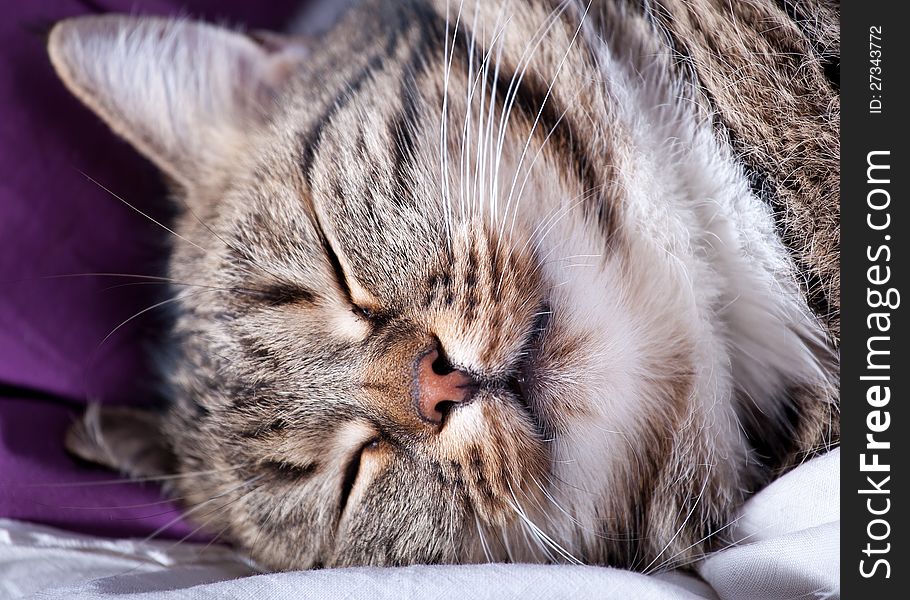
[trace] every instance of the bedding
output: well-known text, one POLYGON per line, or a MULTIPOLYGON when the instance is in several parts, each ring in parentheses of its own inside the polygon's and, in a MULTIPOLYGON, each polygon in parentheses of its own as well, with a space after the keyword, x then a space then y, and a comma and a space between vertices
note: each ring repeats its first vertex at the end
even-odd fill
POLYGON ((839 594, 839 448, 796 468, 748 501, 733 526, 736 545, 712 554, 697 566, 697 574, 673 572, 650 576, 612 568, 559 565, 508 565, 422 566, 380 569, 361 568, 257 574, 244 557, 218 545, 120 539, 113 540, 70 533, 13 520, 0 520, 0 598, 166 599, 243 598, 395 599, 414 597, 461 600, 468 598, 517 598, 764 599, 836 598, 839 594))

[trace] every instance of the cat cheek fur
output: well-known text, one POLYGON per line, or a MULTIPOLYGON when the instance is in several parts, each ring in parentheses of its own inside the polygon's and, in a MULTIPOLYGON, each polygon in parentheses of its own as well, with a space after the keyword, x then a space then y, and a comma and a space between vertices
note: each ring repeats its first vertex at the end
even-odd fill
POLYGON ((69 438, 74 453, 137 475, 176 464, 175 494, 186 499, 187 515, 224 534, 270 568, 468 562, 490 560, 588 562, 644 569, 687 564, 718 542, 737 505, 775 469, 822 442, 820 408, 792 416, 791 390, 814 390, 820 405, 836 405, 836 358, 797 284, 794 265, 727 144, 713 130, 704 101, 673 64, 655 19, 620 2, 549 4, 532 0, 510 15, 508 2, 465 2, 457 18, 446 3, 369 1, 320 42, 320 52, 302 53, 295 38, 270 37, 265 41, 192 21, 104 16, 62 22, 50 34, 50 59, 69 88, 174 180, 182 207, 168 274, 204 287, 174 290, 178 308, 165 370, 173 400, 164 416, 121 416, 120 428, 94 410, 69 438), (484 383, 471 401, 453 409, 440 428, 422 421, 413 406, 414 360, 437 343, 451 363, 484 383), (164 438, 116 451, 135 422, 153 422, 164 438), (155 452, 155 461, 124 461, 140 448, 155 452), (785 447, 764 466, 761 445, 785 447))

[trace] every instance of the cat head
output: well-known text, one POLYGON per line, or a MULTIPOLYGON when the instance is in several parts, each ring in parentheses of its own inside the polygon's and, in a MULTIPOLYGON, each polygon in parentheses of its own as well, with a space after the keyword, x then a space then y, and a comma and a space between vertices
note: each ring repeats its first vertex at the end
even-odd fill
POLYGON ((172 403, 163 414, 94 411, 69 434, 72 451, 135 475, 178 474, 172 485, 198 522, 246 547, 254 558, 273 568, 514 560, 573 560, 643 566, 667 549, 676 557, 696 554, 739 497, 736 470, 714 460, 722 436, 726 422, 712 429, 692 404, 700 395, 696 364, 705 348, 695 328, 696 306, 684 271, 623 215, 623 173, 635 171, 635 157, 619 121, 613 129, 592 126, 592 111, 607 120, 613 109, 605 91, 590 85, 595 61, 576 41, 579 20, 531 7, 510 15, 483 3, 459 15, 407 2, 383 12, 352 16, 332 34, 315 42, 271 34, 255 36, 186 20, 105 16, 63 21, 50 34, 49 55, 66 85, 171 179, 180 208, 170 269, 177 306, 166 371, 172 403))

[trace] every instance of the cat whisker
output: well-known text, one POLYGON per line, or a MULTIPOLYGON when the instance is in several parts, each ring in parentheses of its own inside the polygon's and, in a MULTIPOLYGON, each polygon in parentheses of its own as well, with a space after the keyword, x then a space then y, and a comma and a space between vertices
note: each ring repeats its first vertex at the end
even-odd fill
MULTIPOLYGON (((645 573, 647 575, 662 571, 673 565, 673 569, 678 567, 672 562, 691 549, 697 547, 707 540, 713 537, 722 531, 734 525, 743 518, 741 514, 740 516, 715 529, 697 541, 682 549, 675 554, 669 557, 645 573)), ((749 537, 756 535, 754 532, 735 543, 739 543, 749 537)), ((689 559, 683 562, 690 562, 693 559, 689 559)))
POLYGON ((548 475, 548 483, 552 485, 554 482, 559 484, 566 488, 589 495, 595 495, 595 492, 564 480, 555 473, 551 471, 548 475))
POLYGON ((601 185, 583 192, 570 199, 568 204, 561 203, 556 207, 550 210, 546 215, 541 218, 541 222, 532 230, 524 244, 517 252, 522 255, 526 254, 532 241, 536 241, 535 247, 533 251, 535 253, 539 250, 540 246, 552 230, 560 221, 568 216, 572 210, 586 202, 589 194, 593 194, 595 190, 606 186, 601 185), (538 235, 543 227, 547 227, 542 234, 538 239, 538 235))
MULTIPOLYGON (((262 486, 256 486, 244 492, 237 497, 218 507, 204 514, 197 520, 201 521, 206 517, 212 516, 166 549, 171 551, 207 527, 216 517, 218 513, 224 510, 229 506, 245 498, 260 489, 262 486)), ((221 530, 222 534, 230 525, 221 530)))
MULTIPOLYGON (((472 211, 482 216, 484 212, 484 201, 486 165, 486 156, 490 137, 488 134, 495 109, 495 100, 496 86, 491 86, 489 104, 487 102, 487 90, 490 72, 490 61, 498 45, 504 37, 505 29, 508 24, 509 20, 500 28, 500 22, 505 14, 506 3, 502 3, 493 27, 493 33, 488 50, 482 60, 481 66, 473 86, 479 81, 481 88, 477 124, 477 138, 474 175, 471 194, 472 198, 472 211)), ((469 111, 473 107, 469 99, 469 111)))
MULTIPOLYGON (((496 174, 498 167, 498 163, 494 162, 495 158, 494 143, 494 121, 497 105, 498 85, 493 85, 491 91, 484 146, 484 171, 481 183, 484 189, 482 194, 488 195, 489 218, 490 222, 495 224, 496 220, 497 190, 496 185, 496 174)), ((509 15, 503 27, 503 34, 496 52, 494 70, 492 78, 494 82, 499 81, 503 52, 505 48, 505 36, 506 30, 511 21, 512 15, 509 15)), ((504 106, 509 94, 500 100, 504 106)))
POLYGON ((458 561, 458 555, 456 543, 454 538, 455 524, 456 520, 455 511, 457 487, 457 482, 454 482, 452 489, 452 496, 448 506, 450 507, 449 514, 449 542, 452 548, 453 560, 456 564, 458 561))
POLYGON ((129 287, 163 285, 170 285, 180 287, 186 287, 199 288, 207 290, 220 291, 231 293, 236 293, 238 292, 252 294, 259 294, 260 292, 256 290, 241 288, 231 288, 181 282, 173 281, 144 281, 142 282, 135 282, 119 284, 106 287, 101 289, 102 292, 129 287))
MULTIPOLYGON (((552 91, 557 79, 563 68, 573 47, 574 47, 582 28, 593 0, 589 0, 578 26, 576 29, 564 54, 557 66, 556 71, 549 83, 548 87, 523 147, 512 180, 505 208, 504 214, 507 216, 512 202, 515 186, 533 136, 538 126, 545 107, 552 94, 552 91)), ((499 232, 500 238, 503 236, 503 229, 505 222, 505 218, 499 232)))
POLYGON ((215 291, 213 290, 204 290, 182 296, 178 296, 158 302, 139 311, 123 321, 109 332, 94 349, 89 359, 84 374, 86 388, 88 387, 87 378, 88 374, 94 367, 100 355, 100 351, 108 340, 113 336, 122 328, 137 318, 151 311, 166 305, 181 301, 187 297, 191 297, 205 293, 215 291))
MULTIPOLYGON (((249 266, 274 277, 281 279, 279 277, 258 261, 246 257, 251 253, 247 252, 243 252, 244 248, 230 243, 215 231, 203 220, 198 215, 185 200, 181 200, 184 209, 192 215, 194 219, 208 231, 213 236, 217 239, 249 266)), ((242 271, 252 276, 253 272, 248 269, 243 268, 242 271)))
MULTIPOLYGON (((465 33, 465 39, 468 62, 467 69, 467 97, 461 136, 459 172, 459 190, 461 222, 466 222, 465 206, 466 184, 468 179, 467 175, 470 165, 466 164, 465 155, 470 144, 470 137, 469 132, 472 114, 472 104, 474 88, 471 83, 474 79, 474 55, 476 40, 476 35, 465 33)), ((475 5, 473 21, 469 31, 473 32, 476 28, 479 6, 475 5)))
MULTIPOLYGON (((202 548, 197 550, 196 554, 197 558, 199 557, 213 545, 219 542, 224 534, 231 527, 230 523, 219 530, 202 548)), ((248 563, 252 563, 251 559, 248 563)))
MULTIPOLYGON (((130 322, 144 314, 162 306, 181 300, 182 299, 176 296, 154 304, 141 310, 119 324, 104 337, 95 350, 95 355, 105 343, 119 330, 130 322)), ((213 290, 204 290, 191 295, 196 295, 213 290)))
POLYGON ((446 58, 444 62, 444 80, 440 128, 440 150, 443 202, 445 210, 446 239, 450 251, 452 247, 452 218, 451 195, 449 178, 448 143, 448 98, 451 70, 454 57, 458 31, 460 24, 464 1, 461 0, 452 34, 451 44, 449 40, 450 18, 449 1, 446 2, 445 44, 444 50, 446 58))
POLYGON ((126 483, 158 482, 175 480, 185 478, 197 477, 202 475, 219 474, 235 471, 245 467, 246 463, 240 465, 228 468, 196 471, 191 471, 183 473, 152 476, 136 477, 101 480, 86 482, 76 482, 28 484, 22 484, 22 487, 73 487, 115 485, 126 483))
POLYGON ((503 528, 499 530, 501 540, 505 549, 508 562, 515 562, 515 560, 511 547, 507 530, 503 528))
POLYGON ((519 520, 520 527, 519 530, 523 538, 525 546, 532 552, 533 556, 532 560, 539 562, 558 563, 557 559, 539 537, 535 536, 534 533, 524 521, 519 520))
MULTIPOLYGON (((470 121, 474 108, 474 98, 478 84, 480 84, 480 100, 478 109, 476 153, 473 180, 469 193, 470 201, 470 215, 483 214, 483 196, 485 165, 485 154, 489 136, 485 134, 484 113, 487 106, 486 101, 487 82, 489 77, 489 64, 494 50, 504 35, 509 20, 500 28, 500 21, 505 13, 505 3, 500 8, 493 29, 493 35, 488 49, 482 58, 476 75, 472 76, 476 35, 472 33, 469 51, 469 69, 464 130, 462 141, 462 164, 466 163, 464 159, 466 150, 470 148, 470 121)), ((496 90, 494 85, 491 93, 486 130, 489 130, 495 106, 495 94, 496 90)), ((469 178, 470 164, 462 174, 463 180, 469 178)), ((476 30, 477 6, 475 10, 475 23, 472 27, 472 32, 476 30)))
POLYGON ((671 569, 679 569, 694 564, 719 552, 736 547, 758 534, 758 531, 741 538, 713 548, 709 551, 705 552, 699 552, 687 558, 670 563, 665 563, 658 569, 653 569, 648 573, 650 574, 671 569))
POLYGON ((156 513, 152 513, 147 515, 122 517, 116 520, 124 522, 139 521, 150 519, 181 512, 181 508, 177 506, 172 506, 171 508, 156 513))
POLYGON ((131 209, 166 231, 183 241, 193 246, 207 254, 209 251, 176 232, 162 223, 141 210, 96 180, 86 173, 80 170, 81 174, 101 189, 131 209))
POLYGON ((223 497, 255 482, 265 476, 263 475, 258 475, 241 482, 241 483, 213 496, 208 500, 202 502, 185 511, 181 515, 158 528, 141 541, 148 542, 164 531, 168 529, 179 521, 188 517, 196 513, 219 498, 223 497))
MULTIPOLYGON (((516 196, 516 203, 510 227, 510 233, 514 228, 518 214, 518 207, 524 195, 524 191, 532 173, 533 169, 553 134, 565 118, 569 108, 582 90, 578 90, 575 95, 557 119, 554 124, 547 133, 544 139, 541 143, 531 162, 526 170, 524 178, 516 196)), ((519 167, 516 171, 516 176, 520 171, 520 162, 519 167)), ((510 189, 510 198, 512 192, 510 189)), ((528 141, 530 143, 530 135, 528 141)))
MULTIPOLYGON (((531 480, 547 501, 558 509, 563 514, 568 518, 570 522, 578 528, 591 533, 597 536, 595 531, 583 525, 575 518, 559 505, 545 487, 541 485, 535 477, 531 476, 531 480)), ((535 494, 525 493, 525 497, 529 498, 539 512, 546 520, 550 527, 558 529, 565 525, 559 521, 557 515, 553 515, 546 505, 542 501, 539 495, 535 494)))
POLYGON ((162 505, 185 499, 185 497, 175 497, 157 501, 128 505, 96 506, 78 506, 56 505, 36 502, 36 505, 57 509, 74 510, 121 510, 141 508, 145 508, 162 505))
POLYGON ((478 517, 475 513, 474 518, 481 546, 485 556, 487 562, 491 563, 495 561, 491 552, 478 517))
POLYGON ((579 565, 584 564, 572 554, 548 535, 538 526, 532 521, 526 512, 521 506, 510 483, 507 483, 514 503, 509 502, 512 509, 519 517, 522 523, 526 525, 533 536, 541 542, 556 552, 565 560, 571 563, 579 565))
POLYGON ((559 504, 550 491, 537 480, 537 478, 532 476, 531 480, 549 502, 558 510, 568 518, 573 524, 586 530, 586 531, 593 532, 594 530, 586 527, 575 517, 567 511, 564 507, 559 504))
MULTIPOLYGON (((521 84, 534 56, 547 34, 570 4, 569 0, 565 0, 553 10, 537 29, 519 59, 503 100, 503 106, 500 112, 492 187, 494 193, 492 198, 498 209, 499 176, 507 129, 513 108, 517 99, 521 84)), ((503 232, 500 229, 500 236, 497 242, 497 253, 503 232)), ((508 205, 503 216, 503 224, 508 213, 508 205)), ((498 210, 493 209, 492 213, 494 217, 498 214, 498 210)))
POLYGON ((259 290, 237 286, 229 287, 223 287, 192 283, 182 282, 169 277, 152 275, 108 272, 88 272, 84 273, 69 273, 36 277, 4 282, 5 283, 20 283, 34 281, 76 278, 101 277, 142 279, 145 281, 114 285, 103 289, 105 291, 122 287, 140 285, 169 284, 184 287, 195 287, 235 293, 261 294, 259 290))
MULTIPOLYGON (((256 548, 258 547, 259 541, 266 527, 262 527, 258 531, 253 543, 250 546, 249 552, 247 553, 249 562, 254 564, 254 557, 256 553, 256 548)), ((275 504, 269 510, 264 521, 266 524, 270 521, 275 512, 279 508, 280 504, 275 504)))
POLYGON ((84 273, 70 273, 42 276, 9 281, 3 283, 17 283, 46 280, 64 279, 71 278, 99 277, 137 278, 167 282, 174 281, 170 278, 161 276, 122 273, 100 272, 88 272, 84 273))
POLYGON ((705 479, 696 498, 683 521, 661 550, 641 571, 647 572, 660 558, 672 544, 683 530, 691 517, 692 517, 702 498, 710 480, 709 474, 714 465, 704 465, 706 469, 705 479))

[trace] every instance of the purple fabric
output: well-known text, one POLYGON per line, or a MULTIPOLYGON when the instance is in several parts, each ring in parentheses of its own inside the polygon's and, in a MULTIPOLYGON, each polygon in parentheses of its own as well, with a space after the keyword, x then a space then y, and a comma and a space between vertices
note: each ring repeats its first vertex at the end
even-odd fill
MULTIPOLYGON (((154 381, 147 360, 147 346, 161 324, 154 309, 124 324, 105 341, 109 333, 137 312, 161 300, 161 286, 138 279, 84 275, 95 273, 160 275, 168 234, 99 187, 89 177, 155 218, 167 220, 170 212, 161 180, 155 169, 118 138, 66 91, 53 72, 44 49, 44 33, 55 20, 97 11, 190 16, 250 28, 280 29, 301 3, 297 0, 250 2, 246 0, 130 0, 88 1, 47 0, 9 3, 0 22, 0 341, 0 516, 32 520, 91 533, 114 535, 146 535, 176 518, 174 506, 162 504, 130 509, 124 507, 160 501, 160 493, 153 484, 71 485, 112 478, 113 474, 77 464, 62 450, 63 431, 87 400, 116 404, 140 404, 150 399, 154 381)), ((181 537, 191 529, 179 522, 166 534, 181 537)))

